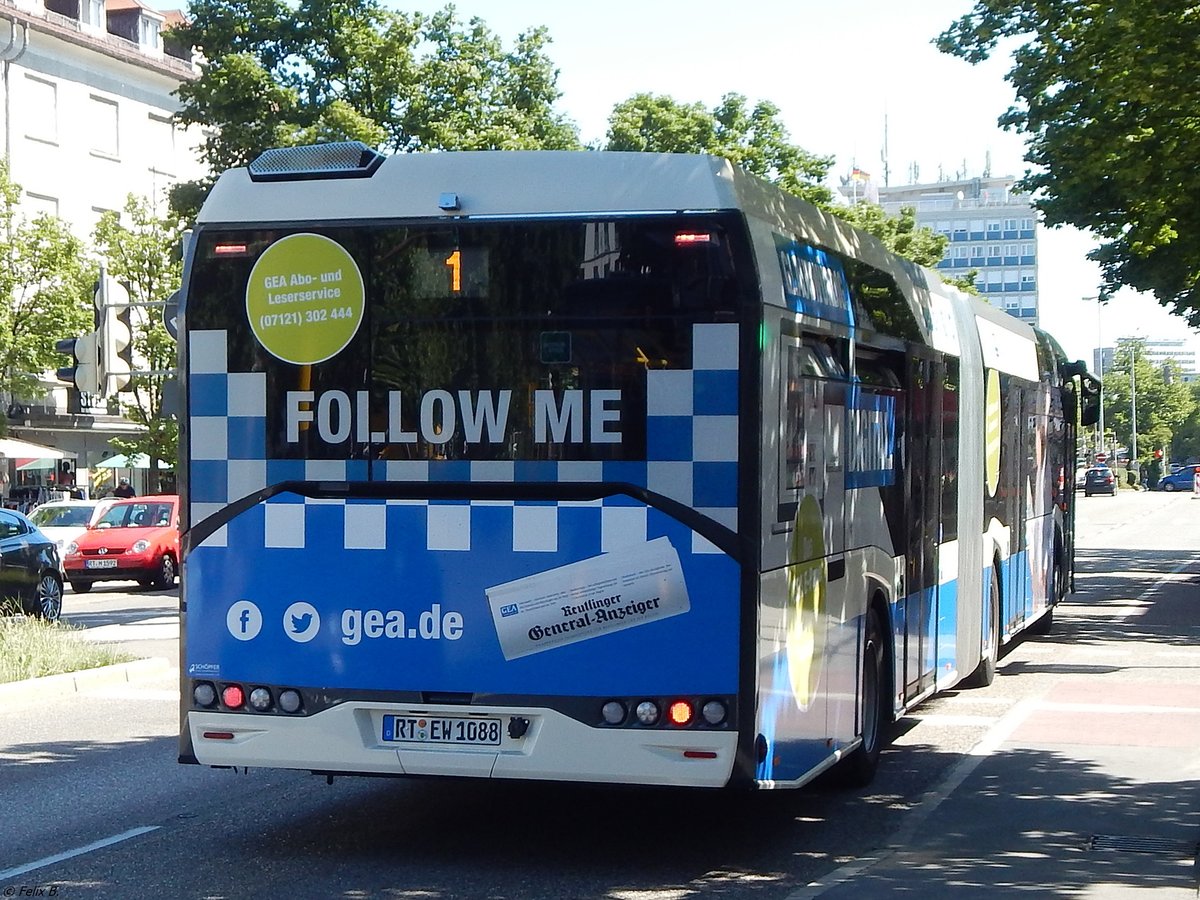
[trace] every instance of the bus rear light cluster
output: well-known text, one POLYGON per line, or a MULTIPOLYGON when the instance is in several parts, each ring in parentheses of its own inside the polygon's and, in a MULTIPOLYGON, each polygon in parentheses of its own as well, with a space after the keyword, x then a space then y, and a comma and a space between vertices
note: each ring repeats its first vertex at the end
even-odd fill
POLYGON ((203 681, 194 683, 192 693, 194 705, 201 709, 215 709, 219 707, 229 711, 251 711, 261 713, 282 712, 288 714, 300 713, 303 709, 303 701, 300 692, 291 688, 274 689, 266 686, 254 686, 247 692, 243 685, 232 683, 218 686, 210 682, 203 681))
POLYGON ((709 699, 702 701, 684 698, 663 701, 652 699, 611 699, 603 703, 600 710, 601 720, 607 726, 687 728, 691 727, 720 727, 727 724, 729 717, 729 707, 726 701, 721 699, 709 699))

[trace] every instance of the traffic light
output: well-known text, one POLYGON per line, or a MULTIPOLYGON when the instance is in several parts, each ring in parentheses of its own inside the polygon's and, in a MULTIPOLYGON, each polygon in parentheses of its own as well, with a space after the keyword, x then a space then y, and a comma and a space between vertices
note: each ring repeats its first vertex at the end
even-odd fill
POLYGON ((98 362, 98 332, 92 332, 83 336, 56 341, 56 351, 71 357, 74 364, 57 369, 56 374, 59 380, 72 384, 82 393, 95 394, 100 392, 100 372, 98 362))
POLYGON ((124 389, 130 380, 132 350, 131 339, 129 295, 125 287, 113 278, 102 272, 96 288, 95 301, 99 316, 99 377, 101 393, 108 396, 124 389))

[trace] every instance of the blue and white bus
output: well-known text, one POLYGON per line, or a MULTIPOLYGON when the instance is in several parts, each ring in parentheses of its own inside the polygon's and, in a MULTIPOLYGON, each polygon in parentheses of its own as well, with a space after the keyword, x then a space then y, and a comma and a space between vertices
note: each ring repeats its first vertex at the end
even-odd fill
POLYGON ((471 152, 381 157, 357 143, 274 150, 221 176, 199 215, 186 262, 180 333, 185 409, 181 432, 181 490, 185 500, 180 761, 218 767, 283 767, 323 774, 434 775, 715 787, 797 787, 836 763, 852 781, 871 778, 891 722, 930 694, 966 680, 991 681, 1000 646, 1026 628, 1044 628, 1071 581, 1074 432, 1095 406, 1095 383, 1046 336, 886 251, 878 241, 714 157, 586 152, 471 152))

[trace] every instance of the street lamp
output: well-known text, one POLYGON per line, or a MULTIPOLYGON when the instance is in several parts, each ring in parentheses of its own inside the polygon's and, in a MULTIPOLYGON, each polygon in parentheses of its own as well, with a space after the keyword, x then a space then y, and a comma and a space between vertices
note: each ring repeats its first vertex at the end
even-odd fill
MULTIPOLYGON (((1097 302, 1097 338, 1096 361, 1097 373, 1102 383, 1104 374, 1104 357, 1101 326, 1102 296, 1084 297, 1083 300, 1089 302, 1093 300, 1097 302)), ((1097 454, 1104 451, 1104 410, 1103 393, 1101 393, 1099 408, 1097 443, 1097 454)))

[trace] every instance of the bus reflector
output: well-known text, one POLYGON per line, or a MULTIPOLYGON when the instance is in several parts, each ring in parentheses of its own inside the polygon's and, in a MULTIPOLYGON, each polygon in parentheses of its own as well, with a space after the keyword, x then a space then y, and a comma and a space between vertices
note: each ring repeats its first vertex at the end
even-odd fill
POLYGON ((708 243, 712 242, 712 235, 708 232, 677 232, 674 239, 676 246, 685 246, 697 244, 708 243))
POLYGON ((716 751, 685 750, 683 754, 685 758, 694 759, 715 759, 718 755, 716 751))
POLYGON ((688 724, 692 721, 693 715, 693 710, 691 704, 686 701, 679 700, 670 704, 668 711, 668 717, 672 724, 679 726, 683 726, 688 724))
POLYGON ((234 684, 225 686, 222 692, 222 702, 227 708, 234 709, 238 709, 242 707, 245 701, 243 689, 238 685, 234 684))
POLYGON ((206 739, 227 740, 232 740, 234 736, 232 732, 204 732, 202 736, 206 739))

